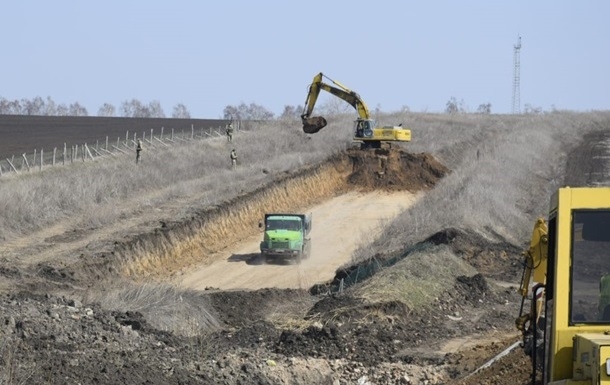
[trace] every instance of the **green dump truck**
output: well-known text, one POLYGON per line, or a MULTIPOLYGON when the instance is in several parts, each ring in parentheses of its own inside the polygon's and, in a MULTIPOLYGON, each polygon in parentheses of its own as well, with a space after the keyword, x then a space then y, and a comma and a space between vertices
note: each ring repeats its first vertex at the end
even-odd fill
POLYGON ((260 245, 261 254, 266 262, 282 262, 286 261, 299 263, 304 259, 309 257, 311 248, 311 240, 309 236, 312 227, 311 214, 290 214, 275 213, 271 214, 265 214, 264 222, 259 225, 264 230, 264 238, 260 245))

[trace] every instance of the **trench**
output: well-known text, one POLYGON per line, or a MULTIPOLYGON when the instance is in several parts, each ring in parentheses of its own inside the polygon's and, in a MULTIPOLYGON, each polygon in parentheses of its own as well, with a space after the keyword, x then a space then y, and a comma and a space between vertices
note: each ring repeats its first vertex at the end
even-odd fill
MULTIPOLYGON (((118 261, 118 270, 121 275, 134 280, 145 279, 173 280, 198 266, 208 266, 216 262, 227 262, 235 253, 235 246, 260 236, 257 225, 266 212, 297 212, 320 205, 334 198, 348 194, 381 194, 371 201, 379 200, 385 194, 414 194, 432 187, 448 170, 428 154, 412 155, 399 150, 365 151, 351 151, 335 155, 324 162, 283 176, 251 192, 245 193, 218 206, 202 210, 188 220, 169 224, 117 246, 114 253, 118 261)), ((396 195, 385 202, 391 203, 392 199, 402 199, 396 195)), ((335 214, 340 216, 345 214, 339 211, 335 214)), ((345 232, 351 232, 348 224, 345 232)), ((359 219, 368 220, 365 215, 359 219)))
POLYGON ((121 275, 134 279, 149 278, 162 278, 171 276, 191 266, 207 262, 217 253, 247 237, 258 233, 258 223, 265 213, 271 210, 280 211, 295 211, 348 191, 347 180, 351 168, 347 158, 335 157, 322 164, 285 176, 251 192, 236 197, 221 205, 200 211, 187 221, 170 224, 121 245, 115 252, 120 268, 121 275))

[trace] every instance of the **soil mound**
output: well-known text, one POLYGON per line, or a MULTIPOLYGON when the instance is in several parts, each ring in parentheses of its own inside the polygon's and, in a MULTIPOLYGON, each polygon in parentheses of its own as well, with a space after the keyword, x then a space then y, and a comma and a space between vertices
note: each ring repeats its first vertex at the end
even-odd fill
POLYGON ((413 192, 430 189, 444 176, 450 171, 432 156, 426 153, 413 154, 397 149, 378 149, 364 150, 352 149, 347 151, 347 155, 351 161, 353 169, 348 179, 348 184, 367 189, 406 190, 413 192))

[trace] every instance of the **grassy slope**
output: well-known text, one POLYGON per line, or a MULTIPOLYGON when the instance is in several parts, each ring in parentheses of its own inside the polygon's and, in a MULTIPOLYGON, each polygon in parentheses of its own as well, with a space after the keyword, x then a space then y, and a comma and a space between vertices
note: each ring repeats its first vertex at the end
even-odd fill
MULTIPOLYGON (((353 115, 329 117, 329 126, 317 134, 308 137, 301 132, 299 121, 276 121, 251 128, 250 132, 237 134, 233 144, 226 143, 223 138, 196 142, 166 149, 162 147, 145 149, 142 166, 137 167, 128 156, 50 169, 43 172, 0 178, 0 233, 6 238, 27 234, 68 218, 75 227, 110 225, 122 213, 121 202, 133 200, 128 210, 135 212, 155 206, 169 200, 199 195, 198 205, 214 205, 263 183, 279 173, 296 169, 307 163, 321 161, 330 154, 349 146, 353 115), (237 148, 241 165, 236 172, 230 172, 228 157, 231 147, 237 148)), ((446 227, 467 227, 491 236, 495 234, 514 242, 521 242, 527 238, 532 220, 544 212, 550 192, 561 183, 566 151, 577 144, 580 138, 594 127, 609 126, 610 113, 580 113, 559 112, 545 115, 478 115, 416 114, 408 113, 384 115, 379 120, 385 124, 403 123, 413 129, 413 141, 403 147, 410 152, 430 152, 451 169, 452 173, 414 207, 395 221, 373 247, 379 250, 399 249, 446 227)), ((360 251, 359 257, 370 253, 369 248, 360 251)))
POLYGON ((551 192, 563 183, 566 155, 570 149, 576 147, 584 134, 600 127, 610 128, 610 113, 581 113, 559 112, 554 114, 513 116, 453 115, 435 115, 395 116, 396 121, 405 120, 413 129, 415 140, 407 147, 414 152, 430 152, 453 171, 412 208, 405 212, 384 231, 384 236, 369 247, 359 251, 356 259, 371 255, 371 250, 397 250, 426 238, 437 231, 450 227, 465 228, 473 230, 492 239, 500 239, 519 244, 527 240, 536 217, 545 216, 551 192))

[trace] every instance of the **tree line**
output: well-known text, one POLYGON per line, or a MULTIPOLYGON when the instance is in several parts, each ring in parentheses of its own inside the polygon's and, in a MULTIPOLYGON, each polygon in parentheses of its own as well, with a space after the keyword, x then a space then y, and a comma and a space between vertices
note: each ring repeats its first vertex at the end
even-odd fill
MULTIPOLYGON (((0 115, 27 115, 50 116, 89 116, 87 109, 77 102, 71 104, 57 103, 49 97, 45 99, 38 96, 32 99, 10 100, 0 97, 0 115)), ((262 120, 283 119, 298 119, 303 111, 303 106, 285 105, 281 114, 277 118, 273 112, 261 105, 254 103, 247 104, 243 102, 237 105, 227 105, 223 111, 223 119, 232 120, 262 120)), ((102 117, 162 118, 167 117, 159 101, 155 100, 145 103, 137 99, 124 100, 118 108, 110 103, 105 103, 97 110, 97 116, 102 117)), ((338 99, 332 99, 317 108, 319 113, 326 114, 344 113, 349 106, 338 99)), ((458 100, 452 96, 446 104, 445 112, 450 114, 459 113, 467 113, 468 109, 463 100, 458 100)), ((190 119, 191 115, 188 108, 180 102, 173 107, 171 117, 179 119, 190 119)), ((489 102, 478 105, 476 112, 480 114, 490 114, 492 106, 489 102)), ((526 105, 525 113, 541 113, 541 109, 526 105)), ((403 106, 401 111, 409 111, 408 106, 403 106)), ((375 112, 380 112, 380 106, 376 106, 375 112)))
MULTIPOLYGON (((5 115, 55 116, 89 116, 88 110, 78 102, 70 103, 72 104, 56 103, 50 96, 45 99, 38 96, 32 99, 10 100, 0 96, 0 114, 5 115)), ((142 102, 136 99, 124 100, 118 108, 110 103, 105 103, 97 110, 97 116, 104 117, 159 118, 165 118, 166 115, 159 101, 155 100, 148 103, 142 102)), ((183 118, 187 119, 191 117, 188 108, 182 103, 174 105, 171 118, 183 118)))

